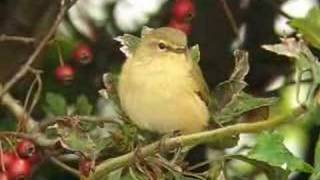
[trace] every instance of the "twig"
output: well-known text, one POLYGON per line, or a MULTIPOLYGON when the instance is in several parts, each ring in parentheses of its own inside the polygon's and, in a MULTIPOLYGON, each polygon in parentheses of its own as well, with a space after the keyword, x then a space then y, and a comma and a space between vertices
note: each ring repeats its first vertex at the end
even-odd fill
POLYGON ((26 96, 25 103, 24 101, 23 109, 25 110, 25 114, 23 118, 18 119, 17 127, 17 131, 21 132, 25 132, 27 129, 26 125, 27 125, 28 118, 33 110, 34 107, 38 101, 41 93, 42 87, 42 82, 39 73, 38 73, 34 71, 30 71, 34 73, 35 73, 35 78, 31 84, 26 96), (29 109, 27 107, 29 104, 29 100, 31 99, 32 93, 38 82, 38 87, 33 97, 32 102, 29 109))
POLYGON ((69 166, 61 161, 54 157, 50 157, 50 159, 52 162, 60 167, 65 170, 78 177, 80 177, 81 176, 79 171, 69 166))
MULTIPOLYGON (((212 142, 216 140, 224 137, 242 133, 252 133, 259 132, 264 130, 271 129, 281 124, 285 123, 288 119, 297 117, 303 114, 306 111, 302 108, 298 108, 292 114, 274 118, 269 120, 262 121, 254 123, 241 123, 221 128, 188 135, 184 135, 168 139, 164 143, 166 150, 170 150, 180 146, 184 147, 189 146, 212 142)), ((110 172, 117 169, 128 165, 130 161, 134 158, 135 154, 133 151, 124 155, 114 158, 108 159, 102 162, 96 167, 95 172, 92 176, 92 179, 101 179, 110 172)), ((160 140, 144 147, 140 149, 140 155, 144 157, 149 156, 155 154, 159 148, 160 140)))
POLYGON ((53 125, 60 122, 60 123, 64 123, 70 121, 71 118, 77 119, 81 121, 93 122, 102 123, 107 123, 118 124, 120 123, 114 120, 101 117, 93 116, 77 116, 71 117, 63 116, 61 117, 55 117, 47 119, 42 120, 39 125, 39 129, 42 130, 43 130, 49 126, 53 125))
POLYGON ((49 31, 46 35, 40 42, 38 46, 37 46, 35 50, 30 56, 26 62, 22 65, 17 73, 4 85, 2 90, 0 94, 0 98, 1 97, 18 81, 27 73, 32 64, 40 54, 50 39, 51 38, 52 38, 55 33, 58 26, 62 20, 68 8, 69 7, 65 4, 65 0, 61 0, 61 5, 60 10, 53 25, 52 26, 49 31))
POLYGON ((35 41, 35 39, 30 37, 13 36, 10 35, 9 37, 9 35, 1 34, 0 37, 0 42, 11 41, 18 41, 20 42, 29 44, 30 43, 34 43, 35 41))
POLYGON ((274 3, 274 0, 264 0, 264 1, 272 6, 272 8, 280 14, 288 19, 292 19, 294 18, 285 12, 280 8, 279 3, 278 5, 275 1, 274 3))
MULTIPOLYGON (((37 127, 38 126, 38 122, 37 122, 30 116, 25 117, 26 113, 25 110, 19 102, 10 95, 11 94, 5 93, 2 98, 2 99, 1 103, 9 109, 14 115, 17 119, 26 118, 28 119, 27 128, 29 130, 31 130, 37 127)), ((2 89, 0 85, 0 87, 0 92, 2 89)))
POLYGON ((238 31, 239 33, 236 21, 232 13, 232 12, 227 3, 226 0, 220 0, 220 2, 222 5, 226 15, 230 24, 232 30, 236 37, 237 35, 238 37, 238 31))

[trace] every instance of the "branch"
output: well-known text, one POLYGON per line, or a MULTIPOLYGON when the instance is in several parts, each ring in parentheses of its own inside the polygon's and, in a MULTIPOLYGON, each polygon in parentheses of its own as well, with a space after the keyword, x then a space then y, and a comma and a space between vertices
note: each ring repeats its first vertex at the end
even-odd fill
POLYGON ((95 116, 81 116, 78 115, 74 116, 70 116, 72 117, 64 116, 59 116, 45 119, 41 121, 39 125, 39 129, 42 131, 46 129, 49 126, 51 126, 58 123, 70 123, 74 120, 79 120, 83 122, 85 121, 86 122, 105 123, 118 124, 119 126, 119 122, 116 121, 108 118, 95 116))
POLYGON ((6 34, 1 34, 0 37, 0 42, 11 41, 16 41, 29 44, 30 43, 34 43, 35 41, 35 39, 30 37, 13 36, 5 35, 6 34))
POLYGON ((58 159, 54 157, 50 157, 51 162, 52 162, 60 167, 65 170, 78 177, 80 177, 80 175, 79 171, 69 166, 58 159))
MULTIPOLYGON (((38 122, 37 122, 30 116, 27 113, 21 104, 8 93, 5 93, 2 98, 2 99, 1 103, 9 109, 14 115, 17 119, 26 118, 27 120, 27 129, 30 130, 31 130, 37 127, 38 126, 38 122)), ((0 91, 2 91, 3 90, 0 85, 0 91)))
POLYGON ((35 50, 30 56, 28 60, 22 65, 17 73, 4 85, 2 90, 0 94, 0 97, 4 95, 10 88, 26 74, 29 70, 32 64, 40 54, 50 39, 51 38, 52 38, 55 33, 58 26, 63 19, 64 16, 68 8, 68 7, 65 2, 65 0, 61 0, 61 7, 59 12, 54 23, 47 34, 46 35, 40 42, 38 46, 37 46, 35 50))
POLYGON ((228 5, 229 4, 225 1, 227 0, 220 0, 221 5, 222 5, 228 20, 229 20, 230 25, 233 33, 234 33, 235 36, 238 36, 239 31, 237 25, 236 21, 230 8, 228 5))
MULTIPOLYGON (((301 115, 305 112, 305 109, 299 108, 289 115, 282 116, 267 120, 254 123, 241 123, 217 129, 196 133, 194 134, 184 135, 168 139, 163 142, 158 141, 148 145, 140 149, 139 154, 140 156, 144 157, 152 155, 158 152, 159 146, 163 144, 166 150, 170 150, 176 148, 180 146, 184 147, 187 146, 192 146, 200 144, 213 142, 218 139, 228 136, 234 135, 242 133, 253 133, 262 131, 273 128, 288 121, 288 119, 297 117, 301 115)), ((133 160, 135 156, 135 152, 131 152, 124 155, 106 160, 102 162, 95 168, 95 172, 92 176, 92 179, 102 179, 106 175, 112 171, 122 167, 126 166, 133 160)))

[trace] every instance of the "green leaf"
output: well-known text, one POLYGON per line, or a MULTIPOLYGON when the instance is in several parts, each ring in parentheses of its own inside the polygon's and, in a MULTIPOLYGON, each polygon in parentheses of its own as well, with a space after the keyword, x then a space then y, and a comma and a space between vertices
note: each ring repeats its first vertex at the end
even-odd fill
POLYGON ((195 46, 191 47, 190 51, 192 60, 197 63, 199 63, 200 59, 200 54, 199 45, 193 45, 195 46))
POLYGON ((76 103, 76 113, 79 115, 90 115, 92 113, 93 107, 90 103, 88 99, 85 95, 81 95, 79 96, 78 97, 76 103))
POLYGON ((252 165, 261 170, 265 173, 269 180, 288 180, 289 173, 290 172, 279 167, 270 165, 268 163, 261 161, 253 159, 251 159, 248 157, 241 155, 230 155, 232 156, 227 156, 227 158, 235 159, 243 161, 252 165))
POLYGON ((319 22, 320 16, 320 9, 319 7, 315 7, 310 10, 309 11, 306 17, 302 18, 297 18, 293 19, 290 21, 290 25, 295 28, 299 32, 303 35, 304 39, 305 39, 309 42, 315 47, 319 49, 320 47, 320 34, 319 36, 320 28, 320 20, 319 22))
POLYGON ((66 101, 62 95, 49 92, 48 92, 45 97, 46 104, 45 104, 43 108, 47 113, 48 114, 52 114, 58 116, 63 116, 67 114, 67 105, 66 101))
POLYGON ((217 110, 220 110, 225 106, 246 87, 247 83, 243 80, 249 71, 248 52, 239 50, 238 50, 234 52, 235 58, 235 64, 233 72, 228 80, 221 83, 215 88, 213 93, 214 95, 215 107, 216 105, 217 110))
MULTIPOLYGON (((282 42, 280 44, 270 45, 263 45, 262 48, 275 53, 289 57, 294 60, 296 75, 297 82, 297 86, 298 90, 302 87, 300 87, 300 82, 304 79, 312 79, 311 87, 309 88, 308 93, 308 97, 303 101, 306 102, 312 98, 315 93, 318 84, 320 84, 320 65, 318 61, 317 57, 314 56, 311 51, 304 42, 305 41, 299 40, 294 39, 296 38, 288 38, 286 39, 282 39, 282 42)), ((301 104, 301 102, 299 98, 301 94, 298 94, 301 91, 297 91, 297 95, 296 94, 297 100, 299 100, 301 104)))
POLYGON ((105 137, 95 136, 87 132, 82 131, 76 127, 71 128, 67 127, 59 127, 58 132, 60 136, 65 148, 74 151, 83 153, 85 156, 90 157, 97 157, 98 153, 102 151, 105 147, 106 148, 109 143, 111 143, 110 139, 105 137))
POLYGON ((246 75, 248 74, 249 70, 249 56, 247 51, 237 50, 234 52, 235 60, 235 65, 234 70, 229 79, 231 81, 236 81, 240 82, 244 81, 246 75))
POLYGON ((129 34, 124 34, 123 36, 119 36, 113 39, 121 43, 122 47, 119 49, 128 57, 132 57, 132 56, 137 48, 140 42, 140 38, 129 34))
POLYGON ((124 169, 120 168, 116 170, 111 172, 107 175, 106 179, 111 180, 127 180, 127 179, 122 177, 123 170, 124 169))
POLYGON ((283 141, 283 137, 280 135, 276 133, 261 133, 257 138, 257 143, 254 148, 250 151, 248 157, 255 160, 265 162, 271 166, 280 167, 285 170, 296 171, 311 173, 313 172, 313 168, 302 160, 296 157, 284 146, 283 141))
POLYGON ((314 161, 314 165, 315 169, 314 172, 310 178, 310 180, 319 180, 320 178, 320 136, 318 136, 318 138, 315 149, 315 152, 314 157, 315 155, 314 161))
POLYGON ((238 118, 250 111, 258 109, 262 107, 266 107, 270 106, 274 104, 278 101, 278 98, 272 98, 274 97, 268 98, 257 98, 243 92, 241 92, 231 100, 231 102, 226 105, 220 112, 216 114, 215 119, 217 121, 221 123, 224 123, 229 122, 238 118))

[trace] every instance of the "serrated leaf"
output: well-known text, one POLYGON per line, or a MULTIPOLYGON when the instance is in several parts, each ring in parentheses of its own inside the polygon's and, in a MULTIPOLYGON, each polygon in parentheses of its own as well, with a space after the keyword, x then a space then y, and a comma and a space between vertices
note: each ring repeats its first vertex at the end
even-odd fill
POLYGON ((200 54, 199 45, 193 45, 195 46, 191 47, 190 52, 191 50, 190 54, 191 52, 191 57, 194 62, 199 63, 200 59, 200 54))
POLYGON ((250 151, 248 157, 255 160, 265 162, 270 165, 273 166, 281 168, 285 170, 296 171, 311 173, 313 172, 313 170, 312 166, 306 163, 302 160, 296 157, 287 149, 283 143, 283 137, 280 135, 276 133, 261 133, 257 138, 257 143, 254 148, 250 151))
POLYGON ((236 96, 234 96, 234 97, 220 112, 216 114, 215 119, 217 121, 223 123, 229 122, 233 120, 235 120, 243 115, 248 112, 258 109, 262 107, 267 107, 272 105, 276 103, 278 99, 273 97, 269 98, 260 98, 254 97, 246 93, 242 92, 241 92, 236 96))
POLYGON ((81 95, 77 97, 76 104, 75 109, 76 107, 76 113, 79 115, 90 115, 92 113, 93 107, 86 96, 85 95, 81 95))
POLYGON ((299 53, 300 55, 303 50, 305 45, 304 45, 303 41, 298 41, 294 38, 283 38, 282 40, 281 38, 281 43, 279 44, 266 45, 262 45, 262 49, 263 48, 266 50, 282 55, 293 58, 299 58, 299 53))
POLYGON ((82 153, 88 157, 96 157, 98 153, 102 151, 111 141, 107 138, 101 137, 92 136, 91 134, 87 132, 83 132, 76 128, 74 128, 60 127, 58 130, 59 134, 61 137, 62 142, 65 144, 66 148, 72 151, 82 152, 82 153))
POLYGON ((123 36, 119 36, 113 39, 121 43, 122 47, 119 49, 128 57, 132 57, 132 56, 137 48, 140 42, 140 38, 129 34, 124 34, 123 36))
POLYGON ((239 50, 234 52, 235 58, 235 64, 233 72, 228 80, 221 83, 214 89, 214 99, 217 110, 220 110, 232 100, 234 96, 237 96, 247 85, 245 81, 244 80, 245 77, 249 71, 248 53, 245 51, 241 51, 239 50))
POLYGON ((320 9, 319 7, 315 7, 311 9, 310 9, 306 17, 302 18, 297 18, 293 19, 290 21, 290 25, 295 28, 299 32, 303 35, 304 39, 305 39, 309 42, 315 47, 319 49, 320 47, 320 38, 319 34, 320 30, 320 20, 319 22, 320 16, 320 9))
MULTIPOLYGON (((300 83, 303 79, 304 78, 305 80, 305 76, 308 76, 308 78, 312 78, 312 81, 311 86, 308 93, 309 95, 305 101, 303 102, 307 102, 315 93, 318 84, 320 84, 320 65, 318 61, 317 57, 314 56, 311 51, 304 42, 305 41, 299 40, 294 39, 296 38, 285 38, 280 40, 283 41, 279 44, 271 45, 263 45, 262 47, 267 50, 278 54, 281 55, 287 56, 294 60, 295 66, 297 84, 297 88, 300 89, 300 83)), ((301 96, 298 93, 301 91, 297 91, 297 94, 296 96, 298 101, 301 101, 297 98, 301 96)))
POLYGON ((48 92, 45 97, 46 104, 45 104, 43 108, 47 113, 52 114, 58 116, 62 116, 67 114, 67 105, 66 101, 62 95, 49 92, 48 92))
POLYGON ((237 50, 234 52, 235 60, 235 66, 234 70, 229 79, 231 81, 240 81, 238 82, 244 81, 245 76, 248 74, 249 70, 249 56, 247 51, 237 50))
POLYGON ((288 180, 289 173, 290 172, 279 167, 269 165, 269 164, 259 160, 251 159, 248 157, 241 155, 233 155, 226 157, 228 158, 240 160, 248 163, 254 166, 265 173, 269 180, 288 180))

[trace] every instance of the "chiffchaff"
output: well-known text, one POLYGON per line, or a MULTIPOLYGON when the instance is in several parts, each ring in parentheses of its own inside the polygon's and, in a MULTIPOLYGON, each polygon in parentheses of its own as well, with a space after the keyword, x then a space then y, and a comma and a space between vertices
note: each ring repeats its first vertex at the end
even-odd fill
POLYGON ((190 133, 199 131, 205 128, 208 124, 209 114, 207 105, 209 92, 197 62, 193 61, 191 57, 190 50, 187 46, 187 39, 185 34, 178 30, 167 27, 154 29, 143 32, 140 42, 133 53, 128 58, 124 64, 120 76, 118 90, 121 105, 124 111, 135 124, 140 128, 159 133, 169 133, 175 131, 179 131, 183 133, 190 133))

